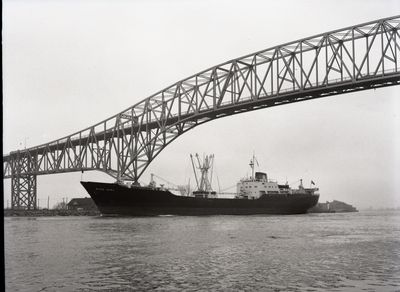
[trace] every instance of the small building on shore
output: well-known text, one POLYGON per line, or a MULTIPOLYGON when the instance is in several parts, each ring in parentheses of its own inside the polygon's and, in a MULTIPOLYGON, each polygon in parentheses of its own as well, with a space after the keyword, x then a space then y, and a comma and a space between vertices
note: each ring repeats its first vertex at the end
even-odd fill
POLYGON ((91 198, 86 198, 75 198, 70 201, 67 205, 67 209, 69 210, 84 211, 97 210, 97 208, 94 202, 91 198))

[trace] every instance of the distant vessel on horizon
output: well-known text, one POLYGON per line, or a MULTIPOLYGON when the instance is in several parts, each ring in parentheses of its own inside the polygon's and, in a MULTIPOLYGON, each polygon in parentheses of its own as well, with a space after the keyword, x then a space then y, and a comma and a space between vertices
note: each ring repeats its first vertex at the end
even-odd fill
POLYGON ((128 185, 120 182, 112 183, 88 182, 80 182, 92 198, 102 214, 108 216, 144 216, 167 215, 241 215, 264 214, 302 214, 317 204, 319 197, 318 188, 304 188, 301 179, 298 189, 293 189, 287 184, 280 184, 267 178, 267 174, 263 172, 254 172, 255 155, 251 160, 252 177, 241 179, 237 184, 235 198, 219 198, 217 193, 211 189, 211 179, 208 171, 212 170, 214 155, 205 156, 202 163, 196 153, 197 168, 201 171, 198 176, 196 172, 195 161, 191 154, 191 159, 197 185, 197 189, 191 193, 181 194, 174 194, 172 189, 168 189, 162 185, 157 186, 152 175, 151 181, 148 186, 128 185))
POLYGON ((360 212, 355 207, 349 204, 336 200, 330 201, 332 202, 327 201, 326 203, 318 203, 308 211, 311 213, 335 213, 356 212, 360 212))

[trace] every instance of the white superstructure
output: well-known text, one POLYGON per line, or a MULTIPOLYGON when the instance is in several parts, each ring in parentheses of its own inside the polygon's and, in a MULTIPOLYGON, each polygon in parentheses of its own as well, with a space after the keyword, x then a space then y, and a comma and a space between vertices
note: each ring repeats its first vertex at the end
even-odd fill
POLYGON ((249 178, 245 178, 241 180, 237 183, 237 187, 236 198, 249 199, 257 199, 263 196, 276 195, 291 195, 296 194, 315 193, 319 190, 316 188, 304 189, 302 181, 300 178, 300 184, 298 189, 291 189, 287 183, 280 185, 275 181, 269 180, 267 174, 262 172, 254 172, 254 164, 257 160, 253 154, 253 157, 249 164, 252 169, 252 176, 249 178))
MULTIPOLYGON (((278 194, 283 193, 287 194, 289 190, 289 185, 286 190, 286 188, 280 188, 277 182, 267 180, 267 174, 260 172, 256 172, 254 178, 244 179, 240 180, 237 184, 237 198, 257 199, 263 195, 270 194, 278 194)), ((286 187, 286 186, 281 187, 286 187)))

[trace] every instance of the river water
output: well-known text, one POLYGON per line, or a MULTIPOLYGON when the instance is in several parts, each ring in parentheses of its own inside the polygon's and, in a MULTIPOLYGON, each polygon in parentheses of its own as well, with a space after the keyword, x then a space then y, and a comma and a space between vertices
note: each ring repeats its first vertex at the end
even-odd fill
POLYGON ((129 218, 71 217, 5 218, 5 239, 6 291, 154 291, 373 291, 400 291, 400 212, 371 212, 331 214, 313 214, 282 216, 230 216, 129 218))

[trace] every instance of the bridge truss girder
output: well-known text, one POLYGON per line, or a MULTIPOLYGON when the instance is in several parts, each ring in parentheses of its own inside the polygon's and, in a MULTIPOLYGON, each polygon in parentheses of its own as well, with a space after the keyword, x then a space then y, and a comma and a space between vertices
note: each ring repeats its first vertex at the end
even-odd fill
POLYGON ((152 160, 170 143, 184 133, 196 126, 208 121, 225 116, 252 110, 338 94, 400 84, 399 56, 400 50, 400 15, 325 33, 274 47, 223 63, 182 80, 160 91, 112 117, 86 129, 58 140, 24 150, 12 152, 3 157, 3 172, 5 178, 16 178, 18 173, 29 176, 56 173, 98 169, 105 172, 118 180, 130 180, 136 183, 152 160), (21 167, 23 159, 32 161, 30 169, 21 167))

